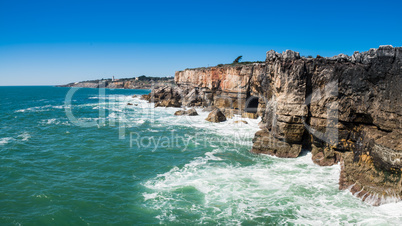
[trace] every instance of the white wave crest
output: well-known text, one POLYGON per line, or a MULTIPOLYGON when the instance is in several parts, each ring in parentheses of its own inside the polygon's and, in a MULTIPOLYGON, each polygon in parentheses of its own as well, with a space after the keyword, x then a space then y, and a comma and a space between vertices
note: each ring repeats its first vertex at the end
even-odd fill
POLYGON ((31 135, 29 133, 25 132, 21 134, 17 137, 19 138, 23 141, 28 141, 31 137, 31 135))
POLYGON ((280 159, 267 156, 249 157, 256 163, 246 166, 232 165, 215 156, 220 151, 209 152, 203 157, 195 159, 181 168, 176 167, 166 173, 160 175, 144 184, 152 192, 143 194, 145 200, 150 207, 160 211, 158 218, 163 223, 179 223, 181 218, 180 212, 199 216, 195 223, 200 224, 207 223, 238 224, 245 222, 256 224, 300 224, 304 225, 331 224, 353 224, 357 222, 364 222, 368 224, 382 223, 387 224, 398 224, 402 219, 400 212, 402 203, 384 205, 378 208, 368 205, 352 196, 348 191, 338 191, 338 180, 340 172, 340 166, 322 167, 315 165, 311 160, 311 153, 295 159, 280 159), (276 219, 271 222, 267 219, 276 219))
POLYGON ((0 145, 4 145, 8 143, 15 138, 10 137, 6 137, 4 138, 0 138, 0 145))
POLYGON ((26 108, 24 109, 16 110, 15 113, 30 112, 42 112, 49 111, 53 109, 63 109, 64 107, 64 105, 46 105, 44 106, 39 106, 26 108))

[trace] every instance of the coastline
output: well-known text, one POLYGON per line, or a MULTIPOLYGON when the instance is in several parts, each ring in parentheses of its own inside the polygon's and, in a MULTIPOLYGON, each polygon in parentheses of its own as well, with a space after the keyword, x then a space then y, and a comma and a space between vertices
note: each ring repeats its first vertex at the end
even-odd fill
POLYGON ((402 158, 399 154, 402 150, 402 98, 398 98, 399 88, 402 83, 402 47, 381 46, 363 53, 355 52, 351 57, 343 54, 332 57, 300 57, 300 53, 288 50, 280 54, 272 50, 267 52, 265 62, 224 65, 188 69, 175 72, 174 81, 155 83, 148 78, 138 86, 138 79, 126 79, 122 81, 106 80, 98 80, 73 83, 61 86, 67 87, 139 89, 138 87, 151 89, 151 93, 141 96, 145 100, 155 103, 155 107, 201 107, 208 111, 218 108, 225 117, 230 119, 238 115, 244 118, 262 118, 255 135, 251 152, 258 154, 267 154, 285 158, 297 158, 303 149, 311 151, 313 162, 321 166, 329 166, 340 163, 342 171, 339 180, 339 189, 348 190, 370 204, 379 205, 402 199, 402 158))
POLYGON ((401 200, 402 195, 401 176, 402 160, 399 153, 402 152, 402 100, 399 89, 402 84, 402 47, 382 46, 362 53, 356 52, 351 56, 340 54, 334 57, 303 58, 299 53, 288 50, 281 54, 271 50, 267 52, 266 62, 241 65, 230 65, 177 71, 175 75, 176 87, 162 87, 155 89, 148 95, 143 95, 144 99, 154 103, 159 107, 190 107, 199 106, 207 109, 218 108, 228 118, 238 115, 253 118, 261 117, 260 129, 253 140, 252 152, 288 158, 294 158, 300 155, 302 148, 311 151, 313 162, 321 166, 329 166, 340 163, 343 168, 339 180, 339 190, 347 189, 367 203, 378 205, 401 200))

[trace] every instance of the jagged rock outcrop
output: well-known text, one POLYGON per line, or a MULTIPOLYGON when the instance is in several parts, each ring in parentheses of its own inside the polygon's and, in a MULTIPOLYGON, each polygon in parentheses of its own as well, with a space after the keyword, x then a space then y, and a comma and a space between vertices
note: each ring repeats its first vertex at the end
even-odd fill
POLYGON ((303 136, 305 132, 305 128, 303 124, 304 120, 308 115, 308 108, 306 104, 307 90, 307 76, 305 73, 305 65, 304 60, 301 60, 299 54, 289 50, 281 54, 270 51, 267 54, 264 79, 261 83, 257 80, 251 84, 259 91, 257 96, 266 103, 261 108, 266 107, 260 110, 263 114, 263 132, 256 134, 252 151, 256 153, 266 153, 282 157, 297 157, 300 153, 302 149, 303 136))
POLYGON ((201 106, 209 109, 218 108, 228 119, 236 114, 252 118, 261 117, 260 131, 256 133, 252 152, 269 154, 281 157, 297 157, 303 148, 312 151, 312 159, 317 165, 328 166, 341 162, 342 170, 339 184, 341 189, 350 188, 353 193, 372 204, 379 204, 394 200, 400 200, 402 196, 402 98, 400 89, 402 88, 402 47, 380 46, 379 48, 360 53, 356 51, 351 57, 343 54, 327 58, 320 57, 312 58, 300 57, 299 53, 288 50, 282 53, 278 53, 272 50, 267 52, 265 63, 259 63, 192 69, 176 72, 175 79, 177 87, 165 90, 156 90, 154 94, 157 106, 171 106, 166 101, 173 100, 176 105, 189 106, 201 106))
POLYGON ((163 86, 165 87, 160 87, 155 89, 151 91, 151 93, 144 95, 141 96, 142 99, 150 101, 155 103, 155 107, 181 107, 182 103, 181 99, 182 97, 182 90, 177 87, 171 86, 163 86))
POLYGON ((188 110, 187 109, 186 114, 190 116, 194 116, 198 115, 197 111, 193 108, 192 108, 188 110))
POLYGON ((219 122, 223 122, 227 120, 224 114, 217 108, 215 109, 211 112, 209 114, 207 118, 205 119, 206 121, 218 123, 219 122))

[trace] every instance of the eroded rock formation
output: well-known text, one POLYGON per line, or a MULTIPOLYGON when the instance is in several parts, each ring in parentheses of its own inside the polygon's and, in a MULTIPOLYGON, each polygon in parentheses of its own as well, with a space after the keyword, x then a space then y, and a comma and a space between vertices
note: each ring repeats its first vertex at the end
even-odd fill
POLYGON ((227 120, 224 114, 217 108, 215 109, 211 112, 209 114, 207 118, 206 119, 207 121, 212 122, 218 123, 219 122, 223 122, 227 120))
POLYGON ((220 109, 226 117, 231 118, 235 113, 249 118, 262 117, 261 130, 255 134, 252 152, 269 154, 281 157, 297 157, 303 148, 311 151, 313 161, 317 164, 324 166, 336 164, 341 161, 342 171, 340 181, 340 189, 349 189, 364 200, 376 205, 393 200, 400 200, 402 196, 402 181, 401 177, 402 161, 402 47, 382 46, 362 53, 356 52, 351 56, 342 54, 329 58, 305 58, 290 50, 280 53, 270 50, 267 54, 265 63, 261 63, 192 69, 176 72, 175 79, 176 87, 156 90, 149 96, 155 97, 156 106, 201 106, 211 109, 215 107, 220 109))

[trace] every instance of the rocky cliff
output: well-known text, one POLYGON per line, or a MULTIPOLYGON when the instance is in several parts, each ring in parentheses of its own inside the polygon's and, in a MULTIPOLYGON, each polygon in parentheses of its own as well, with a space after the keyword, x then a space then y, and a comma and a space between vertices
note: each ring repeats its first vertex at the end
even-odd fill
POLYGON ((272 50, 267 53, 266 62, 243 65, 226 65, 218 67, 191 69, 176 72, 175 79, 176 87, 166 87, 154 90, 144 98, 154 100, 157 106, 202 106, 208 108, 218 108, 229 118, 236 114, 251 118, 262 117, 261 130, 256 133, 253 142, 252 152, 274 155, 280 157, 297 157, 303 148, 312 152, 312 159, 317 165, 327 166, 340 163, 342 169, 339 184, 340 189, 348 189, 362 199, 375 205, 401 199, 402 195, 402 98, 400 90, 402 89, 402 47, 380 46, 379 48, 360 53, 356 51, 351 57, 343 54, 329 58, 320 57, 312 58, 300 57, 299 53, 288 50, 280 54, 272 50))

